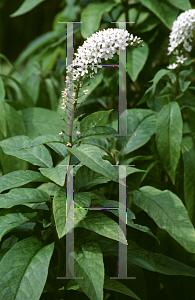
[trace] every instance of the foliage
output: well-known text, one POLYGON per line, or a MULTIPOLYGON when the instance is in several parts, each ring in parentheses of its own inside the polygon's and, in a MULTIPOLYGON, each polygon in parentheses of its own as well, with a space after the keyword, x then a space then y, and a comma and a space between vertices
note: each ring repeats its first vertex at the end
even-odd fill
MULTIPOLYGON (((167 69, 168 65, 176 62, 176 56, 167 57, 168 37, 173 24, 181 12, 194 8, 188 0, 156 1, 149 0, 123 1, 63 0, 52 24, 52 29, 33 40, 20 54, 13 64, 5 54, 0 54, 1 63, 0 92, 0 292, 0 299, 36 300, 53 299, 88 299, 92 300, 121 299, 180 299, 194 300, 195 268, 195 136, 195 104, 194 100, 195 86, 194 49, 188 59, 174 70, 167 69), (85 78, 84 85, 88 87, 89 93, 79 99, 79 106, 74 115, 74 126, 81 134, 71 136, 71 147, 67 145, 70 136, 59 135, 66 127, 63 119, 61 90, 64 90, 67 64, 66 57, 66 26, 63 20, 74 21, 74 42, 75 52, 87 37, 99 30, 120 27, 115 21, 132 21, 127 26, 127 31, 144 39, 144 48, 127 48, 127 117, 124 111, 121 117, 126 118, 128 136, 116 136, 118 128, 118 68, 105 67, 98 71, 94 78, 85 78), (119 211, 119 183, 124 182, 119 175, 119 165, 126 166, 126 189, 127 193, 126 222, 126 236, 118 225, 119 211), (110 279, 118 276, 118 236, 119 232, 121 244, 127 245, 127 275, 137 279, 110 279), (71 222, 66 224, 67 218, 73 222, 72 210, 67 201, 72 195, 74 200, 74 249, 66 261, 67 244, 66 236, 73 228, 71 222), (66 188, 70 178, 70 169, 74 183, 74 194, 70 195, 66 188), (66 277, 67 268, 73 265, 75 278, 61 279, 56 277, 66 277), (94 207, 103 208, 95 211, 89 209, 94 207)), ((23 15, 48 3, 43 0, 25 0, 10 17, 19 19, 23 15)), ((119 64, 116 56, 108 64, 119 64)))

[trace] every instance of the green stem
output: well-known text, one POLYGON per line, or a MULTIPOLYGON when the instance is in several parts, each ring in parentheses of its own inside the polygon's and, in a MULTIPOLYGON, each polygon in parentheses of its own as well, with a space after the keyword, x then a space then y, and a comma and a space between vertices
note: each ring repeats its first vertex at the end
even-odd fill
POLYGON ((177 97, 180 91, 179 84, 179 76, 181 65, 180 63, 179 65, 176 72, 176 76, 175 91, 175 102, 177 99, 177 97))
MULTIPOLYGON (((57 248, 58 252, 58 256, 57 271, 57 277, 62 277, 63 273, 64 265, 64 253, 65 237, 67 236, 64 236, 60 239, 59 239, 56 231, 54 229, 55 233, 54 234, 57 248)), ((74 122, 74 120, 70 120, 69 137, 69 143, 71 143, 71 146, 69 147, 72 147, 72 133, 74 122)), ((75 97, 75 98, 77 102, 78 96, 80 85, 81 79, 82 77, 80 76, 77 83, 75 97)), ((56 277, 56 289, 58 289, 60 283, 56 277)), ((69 163, 70 166, 72 153, 69 151, 68 155, 70 156, 69 163)), ((73 108, 75 111, 75 108, 76 102, 73 104, 73 108)))
MULTIPOLYGON (((77 83, 75 96, 76 102, 74 104, 73 108, 75 111, 75 108, 78 97, 79 89, 80 87, 81 77, 82 79, 81 74, 80 76, 77 83)), ((70 120, 70 125, 69 138, 69 142, 71 145, 70 147, 72 147, 72 134, 73 128, 74 120, 70 120)), ((73 154, 69 151, 68 155, 70 156, 69 164, 70 164, 72 155, 73 154)))

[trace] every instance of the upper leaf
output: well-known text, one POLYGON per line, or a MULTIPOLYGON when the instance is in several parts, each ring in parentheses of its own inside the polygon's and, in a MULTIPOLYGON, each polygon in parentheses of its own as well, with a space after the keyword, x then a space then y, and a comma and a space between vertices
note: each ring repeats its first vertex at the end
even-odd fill
POLYGON ((81 162, 84 165, 98 173, 99 173, 109 178, 114 181, 118 182, 118 175, 116 170, 114 166, 109 162, 100 158, 103 156, 104 152, 103 150, 96 146, 92 145, 83 144, 81 145, 75 149, 69 147, 69 151, 77 157, 81 162))
POLYGON ((99 111, 91 114, 82 119, 80 123, 80 128, 81 132, 82 132, 89 129, 93 127, 100 126, 106 126, 109 116, 112 111, 113 110, 108 110, 110 111, 99 111))
POLYGON ((105 2, 103 3, 91 3, 82 11, 81 18, 82 25, 81 29, 81 33, 84 38, 87 38, 99 29, 100 22, 103 14, 109 12, 115 5, 116 7, 116 3, 110 2, 105 2))
POLYGON ((25 0, 22 4, 17 11, 12 14, 11 17, 15 17, 26 13, 28 12, 45 0, 25 0))
POLYGON ((128 73, 132 80, 132 81, 136 81, 139 74, 143 68, 145 64, 149 53, 149 49, 147 44, 145 43, 143 43, 144 47, 139 48, 141 47, 136 48, 132 47, 131 48, 127 48, 127 69, 128 73))
MULTIPOLYGON (((139 148, 148 142, 150 138, 155 131, 156 117, 157 117, 155 113, 153 111, 144 109, 129 109, 131 110, 127 110, 127 134, 131 134, 130 135, 129 137, 119 137, 119 140, 123 141, 121 155, 125 155, 139 148)), ((125 118, 125 113, 124 116, 125 118)))
MULTIPOLYGON (((174 21, 176 20, 179 13, 179 9, 173 7, 170 3, 163 1, 158 1, 160 0, 155 1, 151 0, 140 0, 140 2, 155 14, 164 24, 166 26, 170 29, 171 29, 174 21)), ((183 7, 182 8, 183 10, 183 7)))

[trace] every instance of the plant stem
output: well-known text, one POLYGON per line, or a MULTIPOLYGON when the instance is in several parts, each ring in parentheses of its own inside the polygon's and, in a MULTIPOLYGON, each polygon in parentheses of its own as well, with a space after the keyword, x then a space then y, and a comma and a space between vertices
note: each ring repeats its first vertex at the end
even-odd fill
MULTIPOLYGON (((63 275, 64 263, 64 251, 65 237, 67 236, 63 236, 60 240, 58 237, 56 231, 55 233, 55 239, 58 247, 56 247, 58 251, 58 256, 57 273, 57 277, 61 277, 63 275)), ((69 135, 69 143, 71 143, 70 147, 72 147, 72 134, 74 122, 74 116, 73 114, 73 119, 70 120, 69 135)), ((80 85, 81 79, 82 77, 80 76, 77 83, 75 97, 75 102, 73 105, 73 112, 75 109, 75 105, 78 98, 78 96, 80 85)), ((69 163, 70 166, 71 162, 72 153, 69 151, 68 155, 70 156, 69 163)), ((59 286, 59 282, 57 278, 56 279, 56 288, 57 290, 59 286)), ((72 116, 71 117, 72 119, 72 116)), ((65 184, 66 186, 66 183, 65 184)))
MULTIPOLYGON (((78 97, 79 89, 80 87, 81 77, 82 79, 81 74, 80 76, 77 83, 75 97, 76 101, 73 105, 73 110, 75 110, 75 108, 78 97)), ((71 145, 70 147, 72 147, 72 132, 73 130, 74 120, 70 120, 70 124, 69 137, 69 142, 71 145)), ((69 164, 70 164, 72 155, 73 154, 69 151, 68 155, 70 156, 69 164)))
POLYGON ((180 63, 176 71, 176 76, 175 91, 175 101, 177 101, 177 97, 179 92, 180 92, 179 83, 179 75, 181 66, 180 63))

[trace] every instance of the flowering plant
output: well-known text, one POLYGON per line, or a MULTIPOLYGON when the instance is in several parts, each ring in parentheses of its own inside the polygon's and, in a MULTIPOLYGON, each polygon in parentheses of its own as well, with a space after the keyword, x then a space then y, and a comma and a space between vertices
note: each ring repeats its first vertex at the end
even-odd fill
MULTIPOLYGON (((195 277, 194 258, 195 250, 195 134, 195 74, 193 44, 194 24, 194 13, 189 0, 171 1, 138 0, 134 1, 118 0, 101 1, 83 0, 66 0, 61 3, 62 10, 54 17, 52 32, 50 23, 48 31, 30 43, 18 57, 13 66, 6 56, 1 53, 0 105, 0 299, 51 300, 74 299, 84 300, 141 299, 194 299, 194 291, 191 287, 195 277), (73 26, 75 55, 70 65, 66 64, 66 45, 69 50, 70 30, 73 26), (117 55, 126 49, 126 64, 119 57, 119 68, 103 68, 103 64, 110 59, 117 64, 117 55), (119 78, 119 91, 126 95, 127 108, 118 111, 118 74, 119 78), (126 121, 127 135, 117 134, 118 118, 126 121), (110 27, 112 22, 127 22, 128 31, 110 27), (127 73, 126 80, 120 82, 120 67, 127 73), (65 27, 64 20, 81 22, 65 27), (168 46, 168 32, 170 32, 170 41, 168 46), (64 91, 64 78, 66 78, 66 86, 64 91)), ((30 35, 35 32, 31 27, 23 33, 22 37, 14 40, 18 26, 2 26, 1 39, 8 36, 8 48, 15 55, 24 41, 28 43, 30 35), (16 30, 11 34, 6 28, 16 30), (12 40, 15 47, 10 47, 12 40)), ((58 1, 50 1, 56 10, 48 6, 49 1, 25 0, 23 4, 11 17, 23 15, 41 2, 40 15, 43 10, 50 21, 54 11, 59 11, 58 1)), ((39 30, 43 18, 36 14, 37 18, 32 18, 30 25, 39 30)), ((16 23, 22 27, 25 19, 19 17, 16 23)), ((7 15, 6 3, 2 8, 7 15)))
MULTIPOLYGON (((173 24, 171 34, 170 32, 169 40, 168 55, 172 54, 171 53, 175 54, 177 59, 176 62, 179 63, 183 64, 184 61, 188 59, 188 57, 184 57, 183 53, 183 49, 184 50, 188 52, 191 52, 192 48, 192 44, 194 40, 195 24, 195 9, 191 9, 180 14, 173 24)), ((173 64, 168 66, 169 69, 174 69, 179 65, 175 63, 174 63, 173 64)))
MULTIPOLYGON (((97 68, 101 68, 103 66, 96 64, 102 62, 102 60, 106 60, 113 58, 114 54, 120 54, 120 50, 125 50, 127 46, 136 47, 140 47, 144 46, 141 39, 136 36, 134 38, 133 34, 129 34, 127 30, 110 28, 106 30, 101 30, 94 34, 85 41, 83 45, 78 48, 78 53, 75 53, 76 57, 71 64, 67 66, 66 87, 62 94, 63 100, 61 108, 62 109, 68 108, 66 109, 74 112, 76 107, 80 89, 82 86, 82 82, 84 78, 88 76, 93 79, 94 72, 97 73, 97 68), (76 80, 76 84, 72 82, 76 80)), ((67 114, 67 117, 65 121, 70 126, 68 127, 72 129, 73 125, 73 119, 71 114, 67 114)), ((72 130, 69 130, 69 141, 66 146, 71 146, 72 138, 72 130)), ((89 90, 82 90, 83 94, 87 94, 89 90)), ((76 134, 81 134, 78 130, 76 134)), ((62 135, 63 131, 59 134, 62 135)))

